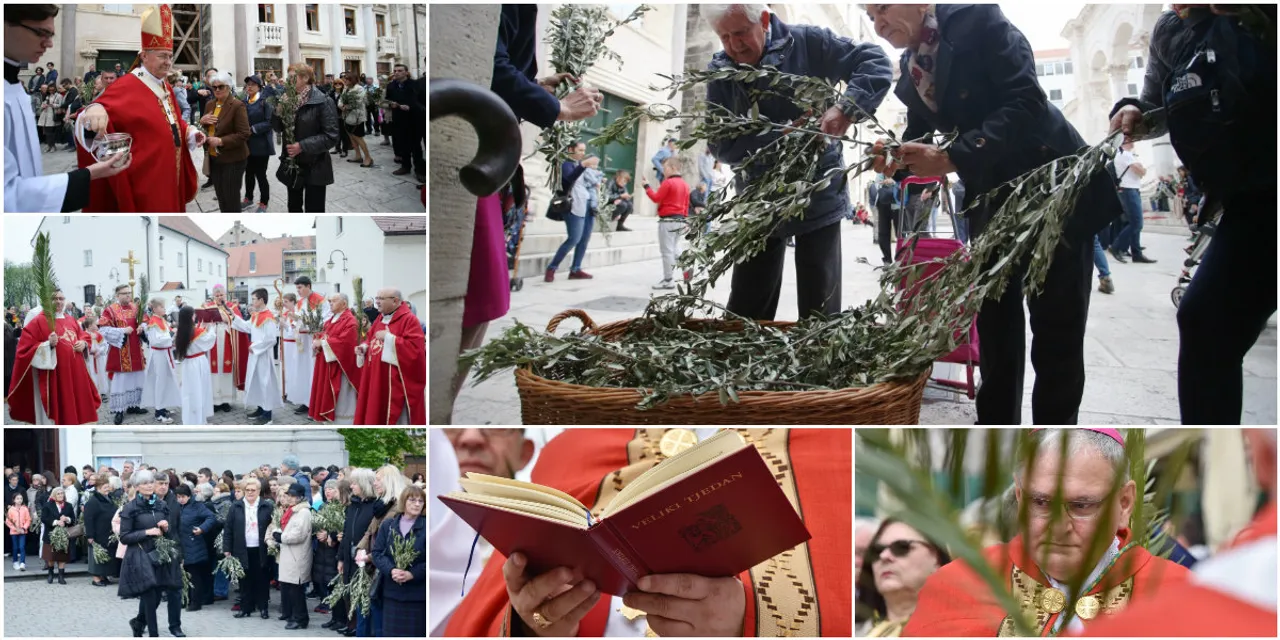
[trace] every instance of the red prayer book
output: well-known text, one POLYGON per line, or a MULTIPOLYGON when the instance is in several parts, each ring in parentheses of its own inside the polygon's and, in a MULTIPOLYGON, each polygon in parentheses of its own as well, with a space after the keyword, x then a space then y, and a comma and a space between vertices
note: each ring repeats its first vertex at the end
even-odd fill
POLYGON ((650 574, 689 573, 710 577, 732 577, 812 537, 756 449, 734 431, 724 431, 658 464, 625 487, 596 518, 578 500, 558 490, 531 483, 469 472, 460 482, 465 490, 438 497, 506 557, 518 551, 528 558, 528 573, 533 576, 561 566, 578 568, 604 593, 622 595, 635 588, 639 578, 650 574))

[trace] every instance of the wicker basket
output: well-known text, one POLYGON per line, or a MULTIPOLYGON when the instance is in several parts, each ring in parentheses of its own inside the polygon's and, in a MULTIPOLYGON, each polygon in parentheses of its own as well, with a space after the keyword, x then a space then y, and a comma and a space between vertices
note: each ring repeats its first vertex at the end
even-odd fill
MULTIPOLYGON (((927 370, 915 381, 880 383, 861 388, 809 391, 748 391, 738 393, 740 403, 721 405, 718 394, 710 393, 696 397, 684 396, 673 398, 664 404, 644 411, 635 408, 641 398, 639 390, 632 388, 599 388, 561 382, 536 375, 526 367, 515 372, 524 424, 568 425, 635 424, 768 424, 913 425, 918 423, 923 393, 929 374, 927 370)), ((597 326, 583 310, 568 310, 553 317, 546 328, 553 333, 563 320, 571 317, 580 319, 589 332, 609 338, 618 338, 626 332, 631 319, 597 326)), ((741 330, 741 321, 691 320, 690 325, 714 325, 724 331, 741 330)), ((770 326, 789 327, 791 322, 765 322, 770 326)))

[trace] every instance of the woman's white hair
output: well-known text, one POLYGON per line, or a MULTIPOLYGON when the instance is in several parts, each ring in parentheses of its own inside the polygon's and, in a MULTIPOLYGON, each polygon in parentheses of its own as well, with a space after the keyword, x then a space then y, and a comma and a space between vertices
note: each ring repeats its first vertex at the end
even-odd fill
POLYGON ((228 86, 229 90, 233 91, 235 88, 235 84, 234 79, 229 72, 219 71, 213 75, 213 76, 210 80, 210 85, 214 82, 220 82, 228 86))
POLYGON ((762 13, 770 10, 767 4, 702 4, 699 12, 709 26, 714 27, 728 15, 739 14, 743 15, 753 24, 760 24, 760 17, 762 13))
POLYGON ((50 493, 49 499, 53 500, 54 496, 58 494, 62 494, 65 501, 65 489, 60 486, 54 488, 50 493))
POLYGON ((142 484, 155 482, 156 479, 154 474, 148 469, 141 469, 134 471, 129 480, 130 487, 136 488, 142 484))
POLYGON ((345 477, 353 487, 359 485, 361 492, 362 499, 373 499, 379 497, 375 495, 373 482, 375 477, 374 471, 367 468, 355 468, 345 477))

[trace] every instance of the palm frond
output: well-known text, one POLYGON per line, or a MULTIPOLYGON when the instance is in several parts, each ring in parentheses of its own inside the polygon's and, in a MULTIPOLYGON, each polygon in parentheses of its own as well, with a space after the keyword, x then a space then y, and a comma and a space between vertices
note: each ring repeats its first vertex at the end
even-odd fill
POLYGON ((37 233, 32 265, 32 271, 37 290, 37 295, 48 323, 49 329, 52 333, 55 323, 55 314, 53 298, 55 289, 57 288, 51 255, 49 233, 37 233))

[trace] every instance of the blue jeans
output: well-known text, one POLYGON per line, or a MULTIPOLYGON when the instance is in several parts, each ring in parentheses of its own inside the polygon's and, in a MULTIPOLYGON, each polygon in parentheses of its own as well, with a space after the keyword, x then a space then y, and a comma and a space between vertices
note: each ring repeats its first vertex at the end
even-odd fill
POLYGON ((17 563, 25 564, 26 556, 25 544, 26 540, 26 534, 12 534, 13 561, 17 563))
POLYGON ((1099 238, 1095 234, 1094 239, 1094 252, 1093 259, 1100 278, 1111 276, 1106 254, 1101 245, 1099 238))
POLYGON ((527 215, 527 211, 521 211, 517 213, 516 222, 507 241, 507 252, 508 256, 514 256, 521 230, 526 221, 527 215))
POLYGON ((370 605, 370 613, 367 618, 358 608, 356 614, 356 633, 357 637, 382 637, 382 603, 380 599, 372 599, 370 605))
POLYGON ((578 216, 570 213, 565 215, 565 221, 568 233, 568 237, 557 251, 548 269, 553 272, 558 270, 560 264, 571 248, 574 250, 574 256, 570 272, 575 272, 580 270, 591 236, 595 219, 594 215, 578 216))
POLYGON ((213 587, 213 592, 216 597, 225 598, 229 596, 229 592, 230 586, 229 579, 226 574, 221 571, 219 571, 214 574, 213 587))
POLYGON ((1113 243, 1111 249, 1117 253, 1127 251, 1135 258, 1142 256, 1140 246, 1140 234, 1143 226, 1142 205, 1141 195, 1138 189, 1130 188, 1120 189, 1119 195, 1128 223, 1113 243))

